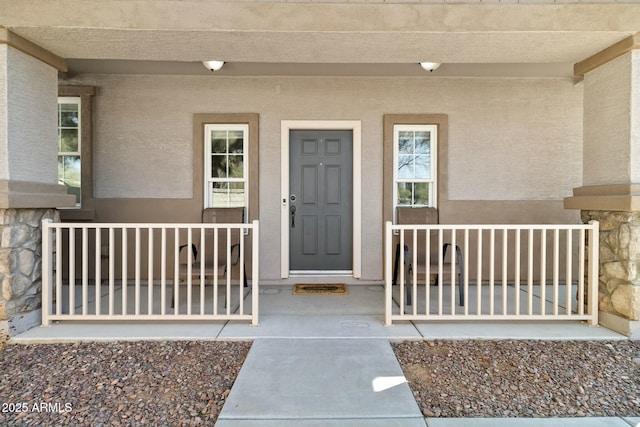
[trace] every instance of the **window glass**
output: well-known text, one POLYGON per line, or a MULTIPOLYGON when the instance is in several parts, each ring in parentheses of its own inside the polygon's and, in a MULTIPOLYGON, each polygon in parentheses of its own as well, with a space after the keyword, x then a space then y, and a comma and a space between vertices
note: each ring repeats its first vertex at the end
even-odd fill
POLYGON ((422 182, 418 182, 413 184, 413 205, 425 206, 429 205, 429 190, 430 184, 422 182))
POLYGON ((423 179, 429 179, 431 175, 430 170, 430 156, 426 155, 417 155, 415 158, 415 173, 413 177, 423 179))
POLYGON ((415 132, 415 152, 418 154, 430 154, 430 137, 431 136, 430 132, 415 132))
POLYGON ((240 153, 240 154, 244 152, 244 132, 240 131, 229 131, 228 139, 229 143, 229 153, 240 153))
POLYGON ((413 132, 403 131, 399 132, 398 147, 398 152, 402 154, 413 154, 413 132))
POLYGON ((68 193, 76 196, 76 205, 80 207, 81 201, 81 149, 80 126, 80 98, 70 97, 62 97, 58 99, 58 183, 66 186, 68 193))
POLYGON ((211 155, 211 178, 227 178, 227 155, 211 155))
POLYGON ((64 100, 64 98, 59 104, 59 126, 64 127, 69 127, 74 128, 78 127, 79 123, 79 112, 78 110, 79 100, 64 100))
POLYGON ((59 128, 59 152, 70 152, 79 153, 78 136, 78 129, 59 128))
POLYGON ((244 174, 244 170, 243 161, 244 156, 240 155, 229 155, 228 158, 228 177, 242 178, 244 174))

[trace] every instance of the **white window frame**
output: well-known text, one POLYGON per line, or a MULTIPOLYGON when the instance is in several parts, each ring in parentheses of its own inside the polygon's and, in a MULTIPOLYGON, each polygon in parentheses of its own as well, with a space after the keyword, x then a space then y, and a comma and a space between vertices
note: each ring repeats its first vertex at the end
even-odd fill
POLYGON ((393 126, 393 214, 395 222, 396 211, 398 206, 398 183, 406 182, 419 183, 427 183, 429 186, 429 199, 427 204, 421 204, 401 205, 409 207, 432 207, 437 208, 437 187, 438 167, 437 163, 438 129, 437 125, 397 125, 393 126), (408 179, 404 179, 398 178, 399 140, 399 134, 404 131, 422 131, 431 133, 430 159, 431 171, 431 179, 418 179, 414 178, 408 179))
POLYGON ((59 104, 76 104, 78 112, 78 148, 77 152, 66 152, 58 151, 57 157, 64 156, 75 156, 79 158, 80 162, 80 200, 77 202, 75 207, 63 208, 64 209, 76 209, 81 208, 83 200, 82 195, 82 171, 83 167, 82 162, 83 162, 82 151, 82 102, 81 97, 69 96, 58 97, 58 106, 57 110, 58 118, 58 132, 61 128, 59 118, 60 113, 59 104))
POLYGON ((205 124, 204 129, 204 208, 223 208, 231 206, 213 206, 212 193, 211 189, 214 182, 240 182, 244 183, 244 195, 245 221, 249 218, 249 124, 205 124), (211 132, 216 131, 243 131, 243 178, 211 178, 211 132))

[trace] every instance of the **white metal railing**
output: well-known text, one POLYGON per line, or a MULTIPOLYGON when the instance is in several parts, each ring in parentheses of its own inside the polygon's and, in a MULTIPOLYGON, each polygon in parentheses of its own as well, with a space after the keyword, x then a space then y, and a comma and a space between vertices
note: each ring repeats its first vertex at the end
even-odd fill
POLYGON ((42 230, 42 305, 42 323, 45 327, 55 320, 248 320, 254 325, 258 325, 259 305, 259 260, 258 256, 259 226, 258 221, 248 224, 127 224, 105 223, 56 223, 44 219, 42 230), (251 257, 251 288, 247 287, 245 259, 249 253, 251 257), (251 298, 245 304, 245 296, 251 290, 251 298), (249 235, 252 242, 250 247, 245 241, 249 235))
POLYGON ((599 223, 594 221, 583 225, 397 225, 387 222, 385 233, 385 325, 391 325, 394 320, 583 320, 595 326, 598 321, 598 279, 599 223))

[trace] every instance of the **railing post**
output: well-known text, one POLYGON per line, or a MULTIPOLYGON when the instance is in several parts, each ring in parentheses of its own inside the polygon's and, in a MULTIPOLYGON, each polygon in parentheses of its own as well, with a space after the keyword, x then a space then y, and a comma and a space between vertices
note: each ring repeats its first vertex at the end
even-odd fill
POLYGON ((592 226, 589 231, 588 280, 589 297, 588 300, 588 313, 590 317, 589 324, 591 326, 597 326, 598 322, 598 308, 599 276, 599 222, 594 220, 593 220, 588 223, 592 226))
POLYGON ((44 219, 42 222, 42 326, 50 326, 50 321, 49 316, 52 312, 52 285, 53 281, 52 244, 52 231, 50 225, 53 221, 50 219, 44 219))
POLYGON ((384 244, 385 252, 384 256, 385 282, 385 326, 392 326, 392 255, 391 257, 392 249, 392 222, 388 221, 385 224, 385 240, 384 244))
MULTIPOLYGON (((252 296, 252 315, 251 326, 259 326, 259 221, 255 219, 252 223, 253 232, 252 241, 252 290, 251 288, 252 296)), ((243 287, 242 282, 238 286, 243 287)))

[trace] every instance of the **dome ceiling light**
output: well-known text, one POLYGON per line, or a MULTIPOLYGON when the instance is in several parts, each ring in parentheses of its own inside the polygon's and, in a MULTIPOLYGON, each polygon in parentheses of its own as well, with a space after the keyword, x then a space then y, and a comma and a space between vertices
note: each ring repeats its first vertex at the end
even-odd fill
POLYGON ((441 63, 433 62, 420 62, 420 66, 425 70, 431 72, 432 72, 437 69, 441 66, 441 63))
POLYGON ((217 71, 221 69, 225 63, 224 61, 210 60, 208 61, 202 61, 203 65, 209 70, 213 72, 213 71, 217 71))

